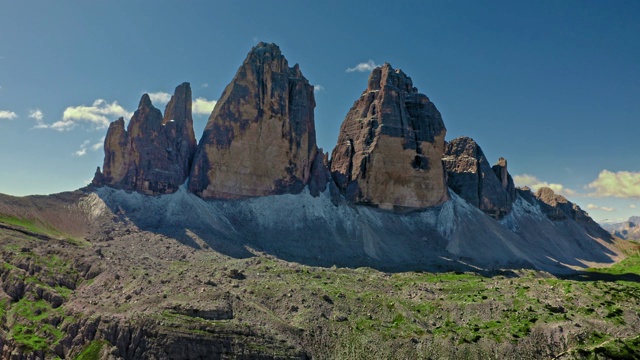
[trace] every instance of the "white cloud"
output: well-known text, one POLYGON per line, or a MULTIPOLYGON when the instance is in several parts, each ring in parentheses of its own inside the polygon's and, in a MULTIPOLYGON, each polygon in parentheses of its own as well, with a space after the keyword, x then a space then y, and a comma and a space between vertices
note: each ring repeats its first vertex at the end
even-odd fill
POLYGON ((170 101, 171 97, 171 94, 164 92, 157 92, 153 93, 147 93, 153 104, 166 104, 170 101))
POLYGON ((634 204, 630 204, 629 207, 633 209, 636 209, 638 207, 634 204))
POLYGON ((595 205, 596 204, 589 204, 585 207, 590 210, 600 210, 604 211, 611 212, 615 211, 615 208, 609 207, 603 207, 595 205))
POLYGON ((0 111, 0 119, 6 119, 10 120, 14 119, 18 117, 16 113, 11 111, 1 110, 0 111))
POLYGON ((90 106, 84 105, 68 107, 64 110, 62 119, 49 125, 45 124, 35 126, 38 128, 50 128, 59 131, 67 131, 72 129, 80 123, 88 123, 95 129, 104 129, 108 127, 110 122, 120 117, 129 118, 133 115, 116 102, 109 103, 102 99, 98 99, 90 106))
POLYGON ((192 104, 192 113, 196 114, 207 115, 211 114, 211 113, 217 102, 216 100, 208 100, 202 97, 199 97, 193 101, 192 104))
POLYGON ((554 183, 550 183, 543 181, 532 175, 526 174, 513 176, 514 182, 517 186, 527 186, 534 192, 543 187, 547 187, 553 190, 557 194, 568 196, 577 196, 578 194, 573 190, 565 187, 561 184, 554 183))
POLYGON ((588 195, 596 197, 610 197, 625 198, 640 199, 640 172, 619 171, 615 173, 607 170, 603 170, 599 174, 597 179, 586 186, 594 191, 588 195))
POLYGON ((71 130, 74 126, 75 127, 76 123, 70 120, 61 120, 51 124, 42 124, 38 126, 35 127, 38 128, 50 128, 59 131, 71 130))
POLYGON ((203 88, 208 88, 209 86, 209 84, 208 83, 204 83, 200 86, 203 88))
POLYGON ((103 137, 91 146, 91 148, 93 151, 97 151, 103 148, 104 143, 105 139, 105 136, 103 136, 103 137))
POLYGON ((321 85, 314 85, 314 91, 315 93, 320 92, 325 90, 325 88, 321 85))
POLYGON ((354 72, 369 72, 376 68, 377 67, 381 66, 377 64, 371 59, 370 59, 366 62, 360 63, 356 65, 357 66, 351 68, 347 68, 346 71, 347 73, 354 72))
POLYGON ((33 119, 36 121, 36 125, 32 128, 38 129, 47 128, 50 126, 48 125, 43 122, 44 116, 43 112, 39 109, 37 108, 35 109, 31 109, 30 108, 28 117, 33 119))
POLYGON ((72 155, 77 157, 81 157, 86 155, 87 151, 87 147, 90 142, 90 140, 85 140, 80 146, 79 150, 75 151, 72 155))
POLYGON ((29 110, 29 117, 34 119, 38 122, 42 122, 44 115, 40 109, 37 109, 33 110, 29 110))

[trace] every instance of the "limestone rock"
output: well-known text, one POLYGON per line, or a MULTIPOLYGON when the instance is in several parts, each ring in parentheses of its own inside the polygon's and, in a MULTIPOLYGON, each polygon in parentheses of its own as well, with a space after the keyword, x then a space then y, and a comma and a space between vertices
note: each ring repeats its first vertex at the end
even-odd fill
POLYGON ((191 91, 189 83, 183 83, 177 87, 165 110, 165 116, 153 105, 148 95, 144 94, 125 131, 124 119, 121 118, 110 124, 104 143, 105 156, 102 175, 97 173, 92 184, 96 185, 101 184, 127 190, 133 190, 148 194, 159 194, 175 192, 188 176, 196 146, 191 113, 191 91))
POLYGON ((104 183, 104 177, 99 166, 98 166, 94 175, 94 177, 91 183, 91 185, 96 186, 102 186, 104 183))
POLYGON ((557 194, 550 188, 546 187, 541 187, 534 195, 536 199, 540 201, 541 208, 550 220, 564 220, 568 218, 576 220, 581 220, 585 218, 585 213, 576 205, 567 200, 564 196, 557 194))
POLYGON ((337 144, 332 153, 331 170, 333 178, 346 198, 356 203, 375 205, 381 208, 422 208, 439 205, 448 200, 448 195, 441 158, 446 130, 439 112, 427 96, 418 92, 411 79, 400 70, 395 70, 388 63, 374 69, 369 78, 368 87, 354 104, 342 124, 337 144))
POLYGON ((312 196, 316 196, 325 191, 327 187, 327 185, 331 180, 331 174, 329 168, 329 164, 328 153, 324 153, 322 149, 320 148, 317 153, 312 165, 311 174, 311 178, 309 184, 309 190, 312 196))
POLYGON ((197 145, 193 128, 192 107, 192 94, 190 84, 185 82, 176 88, 170 100, 166 105, 162 124, 164 125, 168 144, 173 146, 173 151, 169 152, 169 161, 175 165, 175 169, 178 173, 183 182, 189 175, 192 162, 196 151, 197 145))
POLYGON ((480 146, 472 139, 468 137, 459 137, 446 144, 443 160, 447 173, 447 182, 449 187, 464 200, 497 219, 501 218, 511 210, 512 203, 515 199, 515 187, 512 179, 507 170, 507 161, 502 157, 493 168, 489 164, 480 146))
POLYGON ((561 222, 569 220, 576 221, 591 236, 605 240, 612 241, 612 236, 589 216, 588 213, 581 209, 578 205, 573 203, 561 195, 557 194, 551 189, 547 187, 542 187, 534 194, 527 188, 517 188, 517 194, 527 201, 540 207, 543 213, 551 220, 555 222, 561 222))
POLYGON ((189 190, 202 197, 228 199, 300 192, 311 179, 312 166, 317 153, 314 117, 315 102, 313 88, 302 74, 298 65, 290 67, 277 45, 260 43, 251 50, 231 82, 225 89, 210 117, 198 147, 190 175, 189 190))
POLYGON ((110 124, 105 138, 104 147, 105 155, 103 169, 103 183, 106 185, 115 185, 121 182, 125 177, 127 171, 129 159, 128 146, 128 137, 126 132, 124 119, 122 117, 110 124))
POLYGON ((504 157, 500 157, 497 163, 492 166, 493 170, 501 184, 502 189, 506 191, 510 200, 514 201, 516 197, 516 190, 515 185, 513 179, 509 173, 507 167, 507 161, 504 157))

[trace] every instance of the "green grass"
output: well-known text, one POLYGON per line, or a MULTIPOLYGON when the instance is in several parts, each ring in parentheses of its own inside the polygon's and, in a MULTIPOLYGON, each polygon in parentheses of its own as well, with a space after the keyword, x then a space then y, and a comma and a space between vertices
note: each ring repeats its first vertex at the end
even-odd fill
POLYGON ((28 219, 11 216, 4 215, 0 215, 0 223, 3 223, 7 224, 21 227, 29 231, 36 233, 47 235, 58 236, 62 235, 62 233, 53 227, 42 223, 33 219, 28 219))
POLYGON ((73 291, 60 285, 51 286, 47 283, 51 280, 56 281, 60 276, 64 276, 79 280, 80 278, 78 272, 73 267, 71 261, 65 260, 54 254, 44 255, 39 255, 32 252, 17 252, 14 256, 21 259, 26 258, 32 258, 35 264, 39 265, 43 269, 38 274, 30 275, 18 270, 15 266, 7 262, 1 262, 3 269, 11 271, 12 276, 16 276, 23 280, 25 283, 34 284, 47 289, 60 295, 65 299, 69 298, 73 291))
POLYGON ((66 241, 77 246, 88 246, 90 243, 83 239, 72 237, 60 231, 53 226, 34 219, 29 219, 6 215, 4 214, 0 214, 0 223, 17 226, 33 233, 40 234, 66 241))
POLYGON ((629 256, 620 262, 615 264, 610 267, 604 268, 592 268, 587 270, 591 272, 613 275, 617 275, 632 274, 640 275, 640 254, 636 253, 629 256))
POLYGON ((640 244, 636 243, 637 242, 626 241, 622 247, 623 251, 627 257, 621 261, 611 266, 602 268, 592 268, 588 269, 589 272, 613 275, 624 275, 629 274, 640 275, 640 244))
POLYGON ((9 300, 7 299, 4 299, 0 300, 0 322, 4 323, 4 319, 9 306, 9 300))
POLYGON ((23 297, 21 300, 13 304, 7 312, 13 318, 13 325, 10 329, 9 335, 19 344, 31 350, 45 350, 50 348, 64 337, 64 333, 49 323, 52 318, 64 318, 64 313, 62 308, 53 309, 49 303, 43 300, 33 301, 23 297))
POLYGON ((86 345, 85 347, 75 358, 75 360, 100 360, 100 354, 103 348, 107 343, 106 341, 102 340, 95 340, 86 345))

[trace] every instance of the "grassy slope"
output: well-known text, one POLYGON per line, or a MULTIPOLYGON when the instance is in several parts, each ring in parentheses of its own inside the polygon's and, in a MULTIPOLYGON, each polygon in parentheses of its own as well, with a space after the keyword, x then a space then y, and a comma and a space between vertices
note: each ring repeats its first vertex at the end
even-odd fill
MULTIPOLYGON (((434 357, 477 358, 526 354, 523 358, 589 358, 597 356, 613 358, 631 358, 639 351, 640 256, 637 246, 627 245, 628 258, 609 268, 591 270, 573 278, 560 279, 541 272, 527 271, 486 276, 470 273, 432 273, 412 272, 389 274, 370 269, 319 268, 289 263, 265 255, 242 260, 225 257, 209 250, 195 252, 180 246, 170 249, 177 254, 170 259, 150 258, 151 266, 137 260, 136 266, 121 266, 119 278, 123 293, 133 297, 121 299, 88 281, 79 286, 96 295, 102 312, 123 314, 136 309, 136 304, 153 309, 142 316, 161 320, 167 328, 182 328, 186 331, 212 333, 219 329, 256 328, 274 336, 275 341, 298 343, 319 358, 355 359, 362 358, 423 358, 434 357), (205 303, 224 302, 220 294, 226 294, 233 298, 234 319, 230 320, 207 320, 163 310, 168 303, 191 303, 195 296, 205 303), (184 289, 198 289, 199 295, 184 289), (148 287, 137 294, 130 289, 142 289, 148 287), (156 267, 162 260, 168 263, 156 267)), ((70 252, 46 252, 33 250, 52 243, 1 230, 2 268, 7 275, 3 286, 13 277, 68 300, 78 296, 77 292, 55 282, 57 275, 77 279, 70 252), (43 270, 35 276, 18 269, 16 264, 34 263, 43 270)), ((28 293, 20 300, 12 303, 7 299, 0 300, 1 327, 4 334, 17 343, 24 352, 43 350, 52 356, 51 349, 66 335, 60 329, 65 322, 75 321, 60 307, 56 308, 33 293, 28 293)), ((48 235, 54 234, 51 229, 27 220, 2 218, 3 222, 48 235)), ((106 344, 96 341, 77 351, 79 358, 94 358, 106 344)), ((115 245, 104 252, 107 259, 122 259, 123 253, 115 245)))

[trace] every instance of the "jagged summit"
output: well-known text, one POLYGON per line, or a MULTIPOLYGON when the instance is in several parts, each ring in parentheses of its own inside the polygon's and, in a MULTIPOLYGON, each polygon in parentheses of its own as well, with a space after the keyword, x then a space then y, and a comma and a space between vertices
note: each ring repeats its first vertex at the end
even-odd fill
POLYGON ((510 211, 516 196, 514 183, 507 170, 507 160, 501 157, 497 164, 491 167, 479 145, 471 138, 463 136, 452 140, 446 144, 443 161, 447 174, 447 182, 449 187, 466 201, 495 218, 500 219, 510 211))
POLYGON ((153 106, 152 102, 149 95, 146 93, 145 92, 142 96, 138 106, 138 109, 152 108, 153 106))
POLYGON ((188 176, 196 145, 191 110, 191 91, 189 83, 184 83, 176 87, 174 94, 165 109, 164 117, 159 109, 154 107, 148 94, 143 94, 138 106, 125 131, 125 123, 123 117, 110 124, 104 143, 105 158, 102 172, 97 171, 92 184, 96 186, 106 185, 125 190, 133 190, 148 194, 174 193, 188 176))
POLYGON ((103 172, 97 170, 93 184, 148 194, 175 193, 151 206, 144 197, 108 189, 97 190, 108 207, 136 214, 138 223, 161 224, 174 228, 197 226, 216 237, 243 246, 250 243, 263 248, 277 243, 278 255, 306 261, 318 261, 325 245, 332 244, 331 262, 351 266, 422 268, 436 256, 454 256, 481 267, 508 266, 518 263, 556 271, 556 261, 571 266, 583 266, 579 259, 591 259, 595 262, 610 262, 613 252, 607 252, 611 237, 575 204, 545 188, 534 194, 527 189, 516 189, 504 157, 491 167, 478 143, 466 136, 444 143, 446 129, 440 113, 428 97, 417 90, 409 76, 387 63, 371 71, 366 88, 346 116, 330 160, 316 144, 313 89, 297 65, 291 68, 276 44, 260 43, 251 50, 213 109, 199 144, 195 142, 191 109, 191 90, 188 82, 178 86, 162 115, 145 93, 127 128, 122 118, 111 123, 106 138, 103 172), (179 218, 174 212, 181 200, 185 215, 179 218), (228 199, 243 199, 227 210, 228 199), (354 206, 362 204, 384 209, 354 206), (211 203, 202 199, 224 200, 211 203), (197 220, 190 211, 198 210, 197 220), (171 211, 163 209, 170 202, 171 211), (419 210, 390 212, 385 210, 419 210), (166 218, 158 215, 169 211, 166 218))
POLYGON ((623 256, 615 241, 576 205, 549 189, 516 189, 503 157, 492 168, 477 142, 465 136, 445 143, 445 126, 434 104, 414 87, 410 77, 386 63, 372 72, 366 89, 345 117, 332 158, 316 147, 313 89, 297 66, 290 67, 275 44, 260 43, 252 49, 214 108, 198 146, 193 131, 191 88, 187 82, 177 86, 162 115, 145 93, 127 127, 122 117, 110 124, 105 141, 104 173, 98 167, 92 185, 79 191, 43 196, 12 197, 0 194, 0 235, 4 262, 0 269, 0 313, 5 325, 0 332, 1 358, 22 359, 63 358, 155 359, 254 358, 265 359, 466 357, 535 358, 577 354, 587 347, 604 356, 600 349, 637 341, 637 298, 621 299, 624 282, 638 282, 638 274, 583 273, 569 281, 550 279, 549 273, 576 276, 575 269, 612 264, 623 256), (617 305, 585 312, 585 306, 607 300, 617 305), (585 285, 589 279, 611 281, 614 291, 600 285, 585 285), (594 328, 608 337, 594 348, 594 328), (576 338, 589 340, 578 348, 576 338))
POLYGON ((439 205, 448 199, 444 173, 441 161, 446 130, 439 111, 426 95, 419 93, 408 76, 400 70, 394 70, 390 64, 386 64, 373 70, 369 78, 367 88, 353 105, 342 124, 336 146, 332 152, 331 169, 335 181, 346 198, 357 203, 375 205, 384 208, 422 208, 439 205))
POLYGON ((226 87, 209 119, 199 144, 190 176, 189 189, 203 198, 220 198, 227 199, 287 193, 298 193, 310 182, 312 166, 317 154, 314 114, 315 103, 313 88, 302 74, 298 66, 291 68, 276 44, 259 43, 249 53, 230 84, 226 87))

